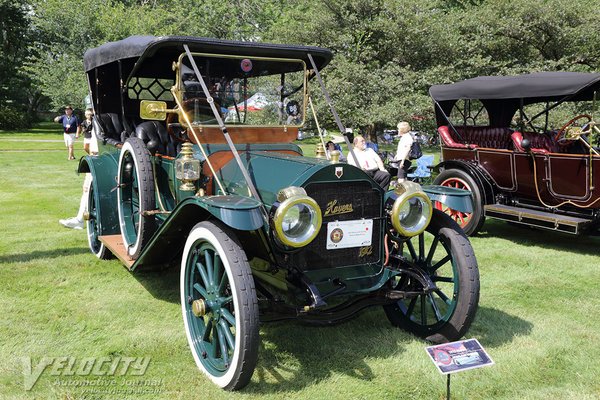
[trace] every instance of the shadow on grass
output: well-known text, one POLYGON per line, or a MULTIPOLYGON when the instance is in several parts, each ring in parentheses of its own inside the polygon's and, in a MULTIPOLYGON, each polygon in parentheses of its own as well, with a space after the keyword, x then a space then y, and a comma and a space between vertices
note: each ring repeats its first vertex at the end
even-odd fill
POLYGON ((155 298, 172 303, 179 304, 180 300, 180 296, 179 289, 180 285, 179 278, 179 264, 171 265, 160 270, 134 271, 131 275, 155 298))
POLYGON ((7 263, 27 262, 35 260, 51 258, 57 258, 62 257, 89 253, 91 251, 87 247, 83 248, 65 248, 42 251, 33 251, 28 253, 12 254, 0 255, 0 264, 7 263))
POLYGON ((516 337, 529 335, 533 328, 533 324, 528 321, 512 315, 498 309, 486 307, 480 307, 477 312, 476 319, 465 336, 467 338, 477 338, 484 347, 492 348, 501 346, 511 342, 516 337))
MULTIPOLYGON (((331 327, 309 327, 291 322, 283 322, 261 325, 261 346, 259 352, 259 362, 254 374, 254 379, 258 379, 258 383, 253 382, 244 391, 263 394, 270 393, 295 392, 340 374, 364 381, 370 381, 375 377, 367 361, 371 362, 375 359, 383 360, 377 362, 384 365, 388 363, 398 365, 392 360, 405 351, 405 345, 419 340, 424 348, 431 344, 391 325, 380 307, 367 310, 356 319, 349 322, 331 327)), ((477 338, 484 347, 493 348, 511 342, 515 337, 530 334, 533 325, 529 322, 493 308, 480 308, 475 322, 464 338, 477 338)), ((407 363, 406 368, 412 368, 407 363)))
POLYGON ((571 252, 584 255, 598 255, 598 250, 600 247, 600 237, 596 236, 577 236, 570 234, 533 228, 524 225, 499 221, 487 220, 484 225, 482 231, 475 236, 479 238, 501 238, 510 241, 519 245, 532 246, 555 250, 571 252))

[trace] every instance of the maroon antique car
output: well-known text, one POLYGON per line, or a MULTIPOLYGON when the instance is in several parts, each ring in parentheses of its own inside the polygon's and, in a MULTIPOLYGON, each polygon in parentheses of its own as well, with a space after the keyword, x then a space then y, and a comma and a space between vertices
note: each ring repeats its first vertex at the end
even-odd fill
POLYGON ((600 73, 544 72, 517 76, 491 77, 479 77, 452 84, 431 86, 430 93, 435 105, 437 126, 441 141, 442 160, 435 184, 466 189, 472 192, 474 206, 472 214, 460 212, 438 205, 459 223, 467 234, 474 234, 481 228, 486 217, 575 234, 597 234, 600 221, 600 159, 598 143, 600 131, 593 119, 600 83, 600 73))

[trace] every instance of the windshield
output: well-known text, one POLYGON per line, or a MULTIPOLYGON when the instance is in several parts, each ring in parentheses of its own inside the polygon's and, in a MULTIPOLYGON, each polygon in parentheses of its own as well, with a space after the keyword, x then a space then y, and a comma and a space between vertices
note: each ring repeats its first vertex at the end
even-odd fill
MULTIPOLYGON (((201 54, 193 54, 194 60, 223 119, 226 124, 257 126, 301 126, 304 121, 306 91, 305 84, 305 64, 302 60, 279 59, 201 54)), ((216 125, 217 121, 207 101, 206 96, 186 55, 182 54, 180 58, 176 93, 194 124, 203 125, 216 125)))

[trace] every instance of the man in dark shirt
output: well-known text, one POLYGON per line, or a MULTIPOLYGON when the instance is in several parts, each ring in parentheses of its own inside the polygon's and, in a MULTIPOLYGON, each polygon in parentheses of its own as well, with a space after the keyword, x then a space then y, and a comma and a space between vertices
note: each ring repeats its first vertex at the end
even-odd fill
POLYGON ((79 138, 80 128, 80 123, 76 116, 73 115, 73 110, 71 106, 65 106, 65 115, 57 116, 54 121, 62 124, 63 128, 64 135, 63 136, 65 144, 68 149, 68 160, 75 160, 73 147, 75 139, 79 138))

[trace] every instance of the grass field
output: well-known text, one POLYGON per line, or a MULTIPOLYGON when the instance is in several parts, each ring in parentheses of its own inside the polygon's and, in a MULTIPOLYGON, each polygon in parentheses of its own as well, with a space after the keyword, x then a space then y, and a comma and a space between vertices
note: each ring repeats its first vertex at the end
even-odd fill
MULTIPOLYGON (((250 385, 240 393, 225 393, 215 387, 197 371, 185 338, 179 304, 178 273, 176 268, 163 272, 130 274, 117 260, 99 261, 88 251, 85 232, 65 229, 58 224, 58 219, 73 216, 77 210, 83 177, 75 174, 76 162, 67 160, 61 135, 54 125, 44 125, 24 133, 0 133, 0 311, 0 399, 93 398, 240 399, 445 399, 446 378, 438 373, 423 349, 429 344, 391 326, 380 308, 371 309, 347 324, 329 328, 312 328, 288 322, 262 325, 259 362, 250 385), (85 372, 86 359, 124 360, 128 357, 143 357, 151 361, 142 377, 120 368, 106 375, 85 372), (29 391, 24 387, 30 372, 35 375, 44 357, 65 357, 76 364, 71 376, 57 362, 45 369, 29 391)), ((481 234, 471 240, 480 265, 481 299, 477 317, 466 338, 478 338, 495 362, 494 366, 455 374, 452 379, 452 399, 600 399, 600 366, 595 350, 600 340, 598 321, 600 313, 600 239, 581 238, 487 221, 481 234)), ((76 155, 82 155, 78 141, 76 155)))

